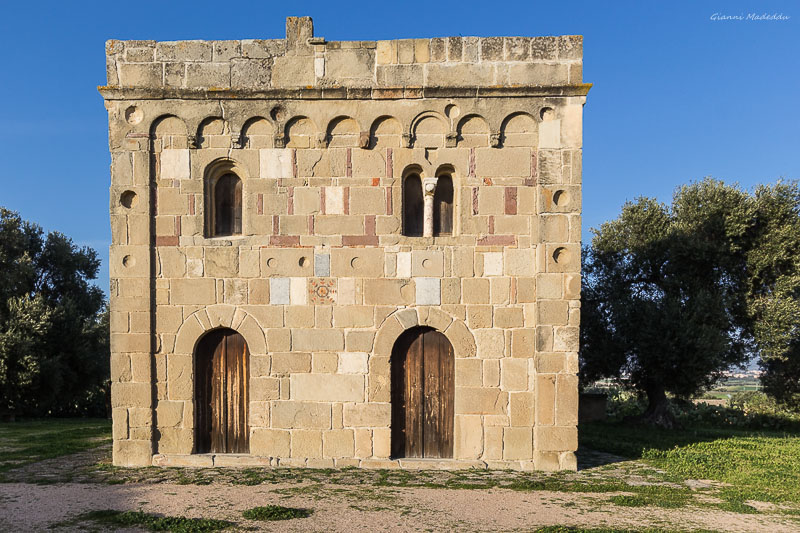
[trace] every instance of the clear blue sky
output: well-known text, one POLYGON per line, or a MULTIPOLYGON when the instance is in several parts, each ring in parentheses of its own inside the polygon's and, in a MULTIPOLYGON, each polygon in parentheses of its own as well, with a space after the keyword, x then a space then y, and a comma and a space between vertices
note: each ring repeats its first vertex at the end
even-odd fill
POLYGON ((49 229, 61 231, 80 244, 96 247, 105 261, 98 281, 104 289, 108 286, 107 253, 109 243, 107 115, 95 86, 105 83, 104 43, 108 38, 170 40, 195 39, 281 38, 286 15, 312 15, 316 34, 331 40, 368 40, 457 35, 467 36, 583 34, 584 38, 584 80, 593 83, 584 112, 584 240, 592 236, 588 229, 616 216, 623 202, 645 194, 668 202, 676 186, 708 175, 745 186, 800 177, 800 4, 793 2, 748 1, 632 2, 429 2, 303 2, 294 7, 275 2, 181 2, 177 1, 102 2, 10 1, 0 3, 0 49, 4 55, 0 72, 0 204, 49 229), (714 15, 782 14, 791 18, 784 21, 712 21, 714 15))

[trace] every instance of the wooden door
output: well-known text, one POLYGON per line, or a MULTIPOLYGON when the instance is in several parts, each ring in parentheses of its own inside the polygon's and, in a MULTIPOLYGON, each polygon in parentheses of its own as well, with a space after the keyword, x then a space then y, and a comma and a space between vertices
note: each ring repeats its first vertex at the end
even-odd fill
POLYGON ((394 457, 441 458, 451 458, 453 454, 454 400, 454 356, 452 346, 444 335, 430 328, 415 328, 404 333, 395 344, 392 357, 392 452, 394 457))
POLYGON ((248 349, 243 337, 232 329, 219 329, 211 332, 202 338, 197 348, 195 380, 196 442, 196 453, 249 453, 249 430, 247 420, 248 390, 248 349))

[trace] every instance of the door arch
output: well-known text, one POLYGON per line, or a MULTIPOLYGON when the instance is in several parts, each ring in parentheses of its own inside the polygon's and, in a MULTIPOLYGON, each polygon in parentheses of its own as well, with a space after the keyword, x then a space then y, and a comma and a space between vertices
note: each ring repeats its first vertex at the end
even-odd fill
POLYGON ((228 328, 222 328, 211 331, 201 338, 197 346, 195 356, 195 453, 249 453, 248 400, 249 365, 249 353, 246 341, 238 332, 228 328))
POLYGON ((454 353, 452 345, 443 334, 429 327, 418 327, 405 331, 395 342, 391 356, 392 457, 453 458, 454 396, 454 353))

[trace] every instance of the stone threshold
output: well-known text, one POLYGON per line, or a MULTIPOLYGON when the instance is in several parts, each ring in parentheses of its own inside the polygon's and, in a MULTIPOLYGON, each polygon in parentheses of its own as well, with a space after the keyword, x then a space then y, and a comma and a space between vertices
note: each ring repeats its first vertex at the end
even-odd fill
POLYGON ((302 468, 336 468, 357 467, 367 469, 439 470, 477 470, 498 469, 533 470, 532 461, 495 461, 444 459, 409 458, 389 459, 356 459, 352 458, 332 459, 298 458, 286 458, 263 456, 255 456, 247 454, 157 454, 152 457, 152 465, 164 467, 187 467, 202 468, 225 467, 302 468))

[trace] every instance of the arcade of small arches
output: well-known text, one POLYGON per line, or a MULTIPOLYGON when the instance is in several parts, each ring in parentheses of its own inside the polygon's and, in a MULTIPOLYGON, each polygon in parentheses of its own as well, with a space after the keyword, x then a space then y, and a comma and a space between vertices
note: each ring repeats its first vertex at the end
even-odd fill
MULTIPOLYGON (((210 116, 198 121, 188 122, 172 114, 164 114, 153 120, 150 129, 151 136, 181 136, 186 138, 184 147, 193 149, 210 148, 256 149, 263 148, 317 148, 354 147, 368 150, 378 148, 430 148, 536 146, 538 123, 559 119, 556 109, 545 105, 532 112, 516 111, 504 115, 501 120, 491 121, 478 113, 459 114, 446 108, 445 113, 427 111, 417 114, 405 127, 395 116, 381 115, 370 121, 368 128, 351 116, 338 116, 328 120, 325 126, 321 128, 310 116, 299 114, 284 120, 284 109, 277 107, 269 115, 249 117, 245 120, 228 119, 218 116, 210 116)), ((124 116, 136 116, 136 110, 127 109, 124 116)))

